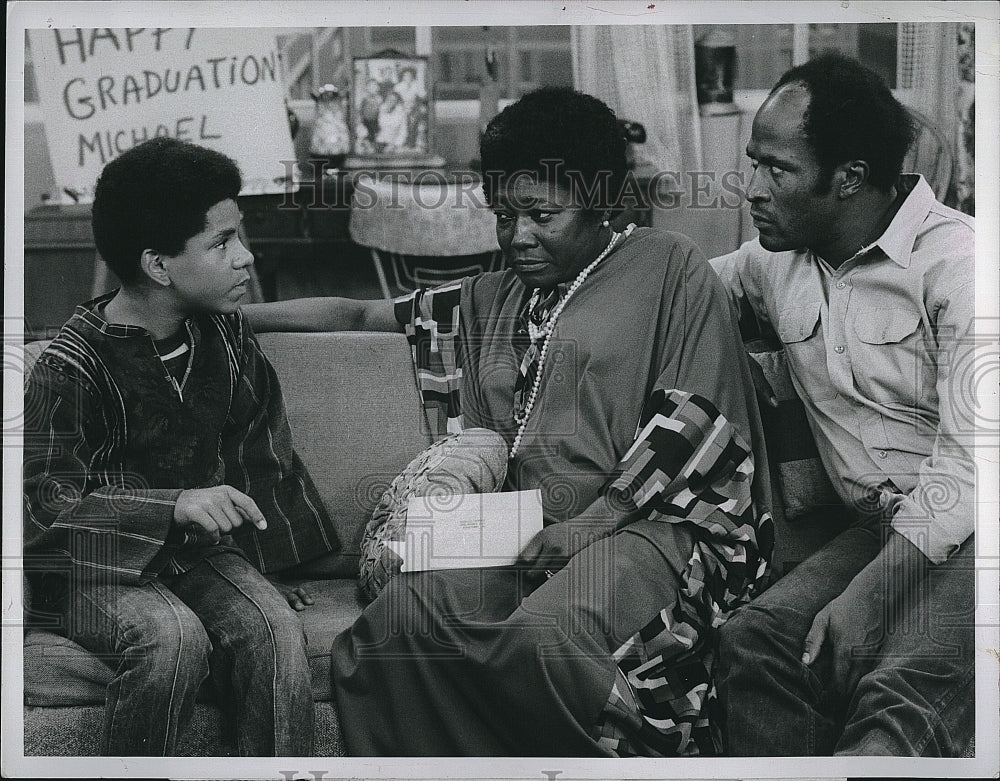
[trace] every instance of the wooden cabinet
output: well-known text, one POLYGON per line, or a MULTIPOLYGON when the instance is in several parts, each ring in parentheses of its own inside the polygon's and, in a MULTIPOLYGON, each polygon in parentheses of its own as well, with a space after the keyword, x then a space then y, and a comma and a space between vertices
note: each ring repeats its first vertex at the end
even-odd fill
POLYGON ((323 176, 321 181, 303 183, 296 192, 282 195, 258 195, 241 197, 240 203, 249 244, 256 258, 256 266, 265 300, 279 300, 309 296, 334 295, 358 298, 378 298, 380 294, 367 249, 352 243, 349 232, 350 204, 354 184, 349 174, 323 176))
POLYGON ((92 233, 89 206, 78 205, 56 206, 43 205, 32 209, 26 216, 24 227, 24 309, 26 329, 32 338, 44 338, 54 335, 72 314, 76 306, 91 297, 95 267, 96 251, 92 233))
MULTIPOLYGON (((239 200, 248 244, 255 256, 255 266, 265 301, 311 296, 334 295, 358 298, 379 298, 381 293, 368 248, 353 243, 349 233, 350 207, 354 186, 353 174, 342 172, 322 177, 318 182, 304 182, 294 194, 242 196, 239 200)), ((95 290, 95 270, 98 264, 88 205, 43 205, 31 210, 25 218, 25 316, 29 332, 38 336, 52 335, 72 314, 76 305, 117 285, 115 279, 100 267, 95 290)), ((630 220, 649 225, 652 218, 647 204, 639 204, 636 209, 620 216, 615 225, 621 227, 630 220)))

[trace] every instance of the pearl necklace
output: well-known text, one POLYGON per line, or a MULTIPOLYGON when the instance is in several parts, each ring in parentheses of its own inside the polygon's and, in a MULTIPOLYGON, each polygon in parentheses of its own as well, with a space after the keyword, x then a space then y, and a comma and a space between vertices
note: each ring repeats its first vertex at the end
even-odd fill
POLYGON ((530 313, 537 304, 541 295, 541 289, 535 288, 529 301, 528 310, 529 314, 528 323, 529 338, 532 344, 542 339, 536 374, 523 413, 514 417, 519 426, 509 454, 509 459, 513 459, 518 450, 539 391, 549 344, 558 318, 569 301, 590 274, 597 266, 614 248, 622 236, 628 236, 636 226, 631 222, 622 234, 612 230, 612 236, 608 245, 594 260, 579 273, 562 298, 542 325, 537 325, 530 319, 530 313))

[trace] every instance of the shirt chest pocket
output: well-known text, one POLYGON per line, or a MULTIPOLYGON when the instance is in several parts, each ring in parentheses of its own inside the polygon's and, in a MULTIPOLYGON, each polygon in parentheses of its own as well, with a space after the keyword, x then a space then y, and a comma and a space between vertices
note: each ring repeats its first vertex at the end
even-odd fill
POLYGON ((828 373, 826 351, 821 324, 821 303, 816 302, 787 308, 781 311, 775 329, 784 346, 790 374, 797 393, 814 401, 822 401, 836 397, 837 393, 828 373))
POLYGON ((914 405, 920 397, 934 391, 934 370, 926 347, 920 313, 900 308, 867 308, 857 312, 853 319, 853 328, 857 341, 852 347, 852 370, 858 389, 866 396, 880 403, 914 405))

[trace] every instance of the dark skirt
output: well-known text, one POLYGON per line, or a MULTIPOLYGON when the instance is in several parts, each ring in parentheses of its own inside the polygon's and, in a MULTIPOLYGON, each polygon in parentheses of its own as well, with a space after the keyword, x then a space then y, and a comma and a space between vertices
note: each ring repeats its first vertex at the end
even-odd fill
POLYGON ((705 711, 709 684, 705 671, 714 631, 709 620, 703 626, 684 604, 690 574, 704 572, 692 527, 686 524, 641 520, 579 552, 566 567, 532 591, 522 573, 514 568, 403 573, 392 580, 349 630, 337 637, 332 647, 332 670, 343 733, 349 753, 355 756, 602 756, 712 753, 705 711), (702 699, 664 695, 676 691, 698 690, 702 699), (645 666, 650 674, 635 678, 636 666, 645 666))

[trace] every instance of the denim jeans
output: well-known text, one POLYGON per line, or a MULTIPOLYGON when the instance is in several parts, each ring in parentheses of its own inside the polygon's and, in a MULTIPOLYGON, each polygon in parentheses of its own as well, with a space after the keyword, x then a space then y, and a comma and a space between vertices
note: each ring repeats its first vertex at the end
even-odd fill
POLYGON ((882 545, 879 529, 861 526, 848 529, 748 605, 735 612, 721 630, 717 682, 726 753, 733 756, 793 756, 826 755, 960 757, 974 734, 974 539, 970 537, 950 560, 928 570, 920 600, 908 613, 887 617, 882 627, 869 630, 881 640, 853 659, 849 676, 851 691, 831 690, 831 656, 826 643, 811 667, 801 663, 805 637, 817 612, 845 589, 858 572, 876 557, 882 545))
POLYGON ((273 585, 244 559, 234 553, 222 553, 205 559, 188 571, 141 586, 88 584, 71 587, 62 604, 65 634, 110 663, 116 672, 107 690, 102 752, 112 756, 167 756, 175 754, 179 730, 191 714, 199 688, 211 672, 221 705, 231 718, 238 754, 245 756, 303 756, 311 753, 314 709, 304 635, 300 619, 273 585))

